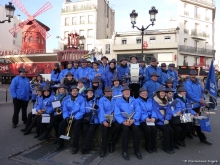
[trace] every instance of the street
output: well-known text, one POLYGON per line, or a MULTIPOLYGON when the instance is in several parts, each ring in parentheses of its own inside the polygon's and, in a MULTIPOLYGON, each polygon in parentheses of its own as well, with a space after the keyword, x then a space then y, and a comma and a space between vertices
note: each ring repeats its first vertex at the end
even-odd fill
MULTIPOLYGON (((211 160, 213 164, 214 163, 219 163, 220 159, 220 139, 219 141, 220 133, 220 128, 219 130, 220 121, 218 118, 220 111, 215 111, 210 115, 212 129, 212 133, 206 133, 207 139, 214 144, 210 146, 200 143, 198 138, 195 136, 193 140, 186 138, 186 143, 187 147, 182 147, 178 150, 175 150, 176 154, 168 154, 161 150, 161 146, 158 147, 159 151, 158 153, 148 154, 142 146, 141 151, 143 158, 142 160, 138 160, 133 153, 133 149, 131 148, 129 149, 130 161, 125 161, 122 157, 121 152, 121 148, 117 148, 113 154, 107 154, 107 156, 101 159, 98 154, 98 148, 93 149, 91 153, 83 156, 80 151, 75 155, 71 155, 71 148, 66 144, 67 148, 60 152, 55 153, 53 150, 56 146, 50 141, 45 142, 41 142, 33 138, 34 133, 29 134, 31 135, 24 136, 20 129, 24 127, 23 123, 20 121, 16 129, 11 128, 12 124, 11 121, 13 110, 13 106, 12 102, 6 103, 0 103, 0 116, 1 114, 0 127, 1 130, 0 135, 1 139, 0 144, 1 147, 0 152, 0 165, 8 165, 19 164, 17 165, 28 164, 63 165, 75 164, 90 165, 100 164, 98 165, 105 165, 136 164, 146 164, 150 165, 152 164, 156 165, 185 164, 185 162, 192 164, 196 163, 192 161, 196 161, 200 164, 209 164, 211 160), (206 163, 203 161, 207 161, 206 163)), ((32 104, 30 102, 28 109, 30 113, 32 104)), ((218 98, 218 102, 220 103, 220 98, 218 98)))

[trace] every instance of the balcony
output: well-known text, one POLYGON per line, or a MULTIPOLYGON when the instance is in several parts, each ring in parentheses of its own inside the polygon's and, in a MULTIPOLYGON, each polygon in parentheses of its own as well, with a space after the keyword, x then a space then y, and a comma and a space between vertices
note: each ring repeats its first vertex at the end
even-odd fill
POLYGON ((185 16, 189 16, 189 12, 185 11, 184 10, 184 14, 185 16))
POLYGON ((206 15, 205 19, 206 21, 210 21, 210 17, 207 17, 206 15))
POLYGON ((190 0, 192 1, 206 5, 214 7, 215 5, 215 1, 213 0, 190 0))
POLYGON ((205 39, 210 37, 211 36, 204 31, 193 29, 192 28, 191 33, 192 38, 195 38, 205 40, 205 39))
POLYGON ((215 54, 215 50, 208 49, 202 48, 192 47, 183 45, 179 45, 179 52, 182 52, 184 54, 188 54, 190 53, 194 55, 203 55, 214 56, 215 54))
POLYGON ((200 14, 196 14, 195 13, 194 18, 199 19, 201 18, 200 14))
POLYGON ((189 30, 188 29, 184 29, 184 34, 189 34, 189 30))

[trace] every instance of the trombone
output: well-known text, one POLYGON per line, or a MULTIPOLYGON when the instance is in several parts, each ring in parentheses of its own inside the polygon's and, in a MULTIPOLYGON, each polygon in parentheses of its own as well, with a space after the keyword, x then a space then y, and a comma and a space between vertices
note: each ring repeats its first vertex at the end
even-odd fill
POLYGON ((74 117, 73 113, 71 113, 71 116, 69 121, 68 124, 66 131, 68 133, 65 135, 61 135, 60 138, 68 140, 70 139, 69 133, 70 133, 71 128, 74 117))

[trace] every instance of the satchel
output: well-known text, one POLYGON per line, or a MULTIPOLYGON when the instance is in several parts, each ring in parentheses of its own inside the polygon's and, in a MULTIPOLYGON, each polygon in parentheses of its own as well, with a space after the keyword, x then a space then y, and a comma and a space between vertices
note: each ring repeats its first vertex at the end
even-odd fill
POLYGON ((180 118, 180 116, 173 116, 171 121, 173 125, 174 124, 180 124, 181 123, 180 118))

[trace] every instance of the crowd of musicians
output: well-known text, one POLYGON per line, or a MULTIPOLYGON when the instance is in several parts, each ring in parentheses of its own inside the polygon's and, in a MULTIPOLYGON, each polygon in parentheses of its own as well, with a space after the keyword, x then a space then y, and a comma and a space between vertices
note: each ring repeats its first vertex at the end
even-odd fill
POLYGON ((213 144, 208 141, 198 125, 194 125, 193 122, 181 122, 180 116, 187 113, 192 118, 201 114, 200 109, 205 103, 205 98, 206 92, 198 78, 196 70, 191 70, 188 76, 183 80, 179 80, 178 75, 175 69, 175 64, 170 64, 167 66, 164 62, 159 66, 156 58, 153 57, 149 66, 146 66, 145 61, 138 61, 137 56, 131 56, 130 59, 121 58, 118 65, 116 59, 109 60, 106 56, 102 56, 101 61, 92 62, 82 59, 79 61, 68 62, 66 69, 62 70, 57 62, 54 66, 54 69, 51 74, 51 79, 50 83, 44 82, 42 76, 38 74, 31 82, 26 76, 26 72, 23 68, 19 69, 19 75, 13 79, 9 89, 13 98, 14 110, 12 121, 12 127, 16 128, 19 121, 19 113, 22 108, 22 120, 25 126, 21 131, 26 135, 30 134, 34 127, 36 128, 34 137, 40 140, 46 140, 54 128, 56 137, 54 144, 56 144, 55 151, 64 149, 64 139, 59 137, 66 135, 66 130, 70 124, 73 131, 72 155, 78 153, 80 137, 82 134, 83 144, 80 150, 82 154, 87 154, 90 150, 92 140, 98 128, 101 127, 102 135, 100 154, 103 158, 109 150, 110 153, 114 152, 118 138, 121 133, 122 155, 124 159, 129 160, 128 148, 130 131, 132 131, 134 152, 138 159, 143 159, 140 150, 140 130, 142 130, 145 138, 145 148, 148 153, 158 153, 156 136, 158 131, 162 132, 163 139, 162 146, 164 151, 169 154, 173 154, 181 147, 186 147, 185 137, 192 139, 197 135, 201 143, 209 145, 213 144), (130 65, 139 63, 139 82, 132 82, 130 65), (27 116, 27 107, 30 100, 33 102, 33 110, 27 116), (47 113, 50 117, 50 122, 46 123, 42 122, 42 116, 47 113), (54 107, 54 102, 58 102, 59 107, 54 107), (105 116, 113 116, 112 120, 105 116))

